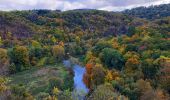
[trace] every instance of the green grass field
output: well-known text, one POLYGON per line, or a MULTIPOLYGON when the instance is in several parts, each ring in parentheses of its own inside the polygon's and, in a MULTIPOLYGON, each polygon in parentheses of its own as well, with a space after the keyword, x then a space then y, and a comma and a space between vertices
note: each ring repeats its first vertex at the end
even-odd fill
POLYGON ((53 66, 49 66, 38 68, 33 68, 30 70, 29 70, 15 74, 11 76, 10 76, 9 80, 10 79, 9 85, 23 84, 26 88, 32 95, 36 97, 39 93, 45 93, 47 91, 48 87, 49 79, 54 77, 59 78, 63 80, 64 80, 65 77, 69 74, 65 67, 61 64, 57 64, 53 66))

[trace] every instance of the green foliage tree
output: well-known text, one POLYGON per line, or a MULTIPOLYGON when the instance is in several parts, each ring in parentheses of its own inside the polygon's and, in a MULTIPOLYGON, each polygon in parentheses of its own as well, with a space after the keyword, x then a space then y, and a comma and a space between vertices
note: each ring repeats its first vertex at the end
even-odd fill
POLYGON ((118 70, 121 70, 123 68, 124 64, 124 58, 123 57, 117 50, 109 48, 105 48, 105 50, 104 48, 100 54, 100 58, 101 60, 104 64, 105 65, 109 68, 114 68, 118 70))
POLYGON ((27 48, 24 46, 17 46, 15 47, 10 50, 9 51, 10 62, 14 64, 16 68, 15 71, 18 72, 25 70, 30 68, 29 56, 29 52, 27 48))
POLYGON ((105 48, 112 48, 112 45, 109 43, 102 41, 98 43, 97 43, 92 50, 93 54, 95 55, 99 55, 100 52, 105 48))
POLYGON ((136 28, 134 26, 130 26, 132 27, 129 27, 127 36, 131 36, 130 37, 134 35, 136 32, 136 28))
POLYGON ((83 54, 83 50, 81 46, 75 46, 74 50, 75 48, 75 55, 79 55, 83 54))
POLYGON ((35 66, 39 63, 41 59, 44 59, 42 57, 46 56, 44 52, 42 51, 44 51, 41 45, 38 41, 32 40, 31 43, 31 45, 29 49, 29 56, 31 65, 35 66))
POLYGON ((144 74, 145 78, 152 79, 156 78, 156 74, 157 75, 159 70, 159 66, 155 64, 153 59, 147 59, 143 61, 142 64, 142 71, 144 74))
POLYGON ((65 76, 64 80, 62 81, 64 81, 62 85, 62 90, 71 90, 69 91, 73 90, 74 84, 73 75, 69 74, 70 75, 65 76))
POLYGON ((137 51, 137 46, 133 44, 127 44, 126 50, 127 52, 130 51, 137 51))

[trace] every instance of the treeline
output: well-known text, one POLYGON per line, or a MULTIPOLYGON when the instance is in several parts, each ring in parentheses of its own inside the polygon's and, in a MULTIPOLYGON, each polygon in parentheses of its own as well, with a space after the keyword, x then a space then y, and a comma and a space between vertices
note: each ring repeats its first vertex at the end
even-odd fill
POLYGON ((131 17, 124 15, 120 13, 116 13, 104 11, 92 10, 77 10, 62 12, 58 11, 42 10, 31 10, 29 11, 20 11, 4 12, 0 12, 0 36, 3 38, 9 38, 8 35, 9 35, 13 36, 10 38, 23 38, 32 37, 36 35, 38 36, 42 35, 47 31, 52 30, 59 29, 67 33, 71 34, 71 33, 75 34, 75 32, 80 31, 81 31, 85 34, 91 35, 91 36, 95 37, 110 36, 114 35, 114 36, 127 33, 130 26, 142 25, 145 22, 137 20, 131 17))
POLYGON ((146 7, 142 7, 134 8, 130 10, 127 10, 123 11, 123 13, 131 16, 136 17, 143 18, 151 20, 159 19, 161 18, 170 16, 170 4, 161 4, 163 5, 154 6, 146 7))
POLYGON ((31 66, 35 66, 39 67, 50 64, 54 64, 63 60, 61 59, 64 59, 65 53, 64 44, 65 43, 61 42, 57 45, 51 46, 40 46, 42 45, 38 42, 34 40, 33 39, 30 46, 18 46, 20 45, 15 46, 12 48, 4 49, 6 48, 0 48, 0 54, 1 61, 0 59, 2 69, 0 74, 2 75, 5 74, 12 74, 26 70, 31 69, 31 66))

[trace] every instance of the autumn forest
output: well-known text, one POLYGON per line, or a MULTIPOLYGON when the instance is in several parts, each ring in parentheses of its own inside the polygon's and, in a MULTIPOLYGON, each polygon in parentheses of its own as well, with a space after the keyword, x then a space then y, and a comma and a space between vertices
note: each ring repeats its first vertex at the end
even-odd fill
POLYGON ((64 11, 56 10, 24 10, 20 11, 16 10, 12 11, 0 11, 0 100, 170 100, 170 4, 164 4, 164 5, 145 7, 140 7, 122 11, 116 12, 100 10, 86 9, 81 9, 64 11))

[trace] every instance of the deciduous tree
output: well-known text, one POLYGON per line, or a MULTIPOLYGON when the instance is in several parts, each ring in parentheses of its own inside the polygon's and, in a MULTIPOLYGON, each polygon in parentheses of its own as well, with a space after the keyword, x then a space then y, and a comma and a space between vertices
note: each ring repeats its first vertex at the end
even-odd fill
POLYGON ((16 67, 15 71, 22 71, 30 68, 29 55, 28 49, 24 46, 17 46, 15 47, 10 50, 9 51, 10 62, 11 62, 12 64, 13 62, 16 67))
POLYGON ((65 54, 64 48, 63 47, 59 45, 56 45, 52 47, 52 53, 54 57, 55 57, 57 61, 61 61, 63 58, 65 54))
POLYGON ((109 68, 114 68, 118 70, 121 70, 124 66, 124 58, 123 57, 117 50, 109 48, 105 48, 105 50, 104 48, 100 54, 100 58, 101 60, 104 64, 105 65, 109 68))
POLYGON ((92 69, 92 78, 91 76, 92 80, 91 82, 93 83, 91 83, 93 87, 95 87, 104 83, 105 81, 106 72, 104 68, 103 68, 101 64, 96 64, 92 69))

